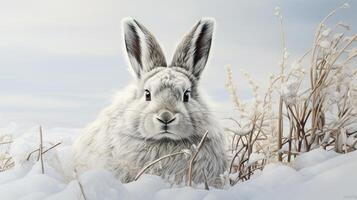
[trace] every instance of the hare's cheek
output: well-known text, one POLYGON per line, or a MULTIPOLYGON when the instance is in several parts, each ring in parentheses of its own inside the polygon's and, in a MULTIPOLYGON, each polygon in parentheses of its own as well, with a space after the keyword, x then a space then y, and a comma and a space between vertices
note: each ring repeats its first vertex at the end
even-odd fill
POLYGON ((142 122, 143 128, 144 133, 149 134, 154 131, 155 127, 155 125, 152 119, 153 119, 153 114, 148 114, 146 115, 142 118, 142 122))
POLYGON ((179 137, 185 138, 190 136, 192 131, 192 124, 191 126, 189 117, 182 114, 181 114, 176 117, 177 119, 173 125, 172 123, 172 131, 179 135, 181 136, 179 137))

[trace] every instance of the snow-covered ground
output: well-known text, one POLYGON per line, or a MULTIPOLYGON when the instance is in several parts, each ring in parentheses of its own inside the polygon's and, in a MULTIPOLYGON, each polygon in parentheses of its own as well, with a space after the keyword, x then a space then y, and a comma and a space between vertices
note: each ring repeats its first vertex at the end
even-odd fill
MULTIPOLYGON (((110 172, 103 170, 93 170, 78 176, 76 180, 68 180, 62 175, 68 166, 70 151, 70 145, 77 134, 80 130, 59 128, 48 130, 44 129, 43 133, 45 150, 58 142, 62 142, 59 146, 44 154, 44 164, 45 174, 41 174, 41 166, 37 159, 36 153, 27 161, 26 159, 29 153, 39 147, 38 127, 30 128, 12 124, 8 126, 0 129, 0 134, 8 134, 13 137, 10 152, 17 164, 13 169, 0 173, 0 200, 6 200, 19 199, 23 200, 38 199, 60 200, 85 199, 89 200, 145 199, 204 199, 208 200, 219 199, 237 199, 241 200, 250 199, 301 199, 305 200, 312 199, 334 200, 343 199, 357 199, 357 151, 343 155, 318 149, 302 155, 290 166, 275 163, 267 165, 261 173, 254 176, 251 180, 223 189, 214 189, 206 190, 187 187, 173 187, 157 176, 145 175, 135 182, 123 184, 116 180, 110 172)), ((3 145, 0 150, 5 150, 3 145)))

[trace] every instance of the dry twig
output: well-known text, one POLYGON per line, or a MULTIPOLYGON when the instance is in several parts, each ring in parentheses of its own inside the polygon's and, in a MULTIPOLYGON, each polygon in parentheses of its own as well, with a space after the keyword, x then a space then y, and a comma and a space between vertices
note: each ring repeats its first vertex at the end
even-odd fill
MULTIPOLYGON (((42 154, 48 153, 47 152, 56 147, 60 145, 62 143, 60 142, 57 143, 44 151, 43 150, 42 154)), ((38 149, 37 149, 33 151, 29 153, 29 154, 26 160, 29 161, 30 158, 32 154, 40 150, 38 149)))
POLYGON ((42 174, 44 174, 44 170, 43 155, 43 139, 42 132, 42 128, 40 125, 39 129, 40 139, 40 143, 39 150, 38 159, 36 160, 40 160, 41 164, 41 170, 42 174))
POLYGON ((138 180, 139 177, 148 169, 153 165, 160 161, 170 157, 179 155, 183 154, 187 154, 185 153, 187 152, 182 151, 178 152, 166 155, 155 160, 149 163, 142 168, 139 172, 134 179, 135 181, 138 180))
POLYGON ((198 154, 204 143, 206 136, 207 138, 208 131, 208 129, 203 136, 201 140, 196 149, 196 150, 192 156, 189 162, 188 175, 188 185, 191 186, 192 186, 192 177, 193 165, 194 161, 196 158, 198 154))

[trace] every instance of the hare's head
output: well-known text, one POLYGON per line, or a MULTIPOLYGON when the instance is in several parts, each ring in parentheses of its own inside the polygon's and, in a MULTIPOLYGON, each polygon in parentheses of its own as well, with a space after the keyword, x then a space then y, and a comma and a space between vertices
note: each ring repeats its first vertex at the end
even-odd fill
POLYGON ((207 113, 205 104, 202 101, 197 88, 199 79, 207 61, 211 45, 214 23, 211 19, 201 19, 184 38, 177 48, 172 61, 168 66, 165 57, 160 46, 152 34, 142 25, 133 19, 125 19, 123 22, 125 45, 129 60, 137 81, 136 86, 136 102, 132 104, 133 108, 139 112, 128 112, 128 116, 136 135, 146 139, 159 140, 164 138, 174 140, 179 140, 193 138, 197 137, 196 133, 200 131, 201 135, 205 130, 201 125, 204 120, 207 113))

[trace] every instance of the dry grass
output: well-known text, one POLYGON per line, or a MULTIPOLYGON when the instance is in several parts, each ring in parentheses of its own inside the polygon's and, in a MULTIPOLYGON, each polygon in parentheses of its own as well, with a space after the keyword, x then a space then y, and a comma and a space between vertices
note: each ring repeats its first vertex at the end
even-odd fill
POLYGON ((134 180, 138 180, 143 173, 144 175, 145 171, 146 171, 155 164, 161 161, 162 160, 175 156, 185 154, 187 153, 184 151, 179 151, 181 152, 172 153, 161 157, 145 165, 138 173, 135 177, 134 180))
POLYGON ((79 199, 87 200, 86 194, 82 183, 81 182, 78 176, 77 170, 75 168, 74 171, 75 177, 76 179, 80 190, 81 198, 79 199))
POLYGON ((346 3, 344 5, 331 12, 318 26, 312 48, 313 49, 304 55, 310 55, 309 63, 305 64, 302 60, 297 61, 292 68, 283 75, 286 79, 282 86, 288 91, 282 91, 281 95, 283 107, 284 122, 287 130, 279 140, 282 140, 282 148, 280 148, 280 152, 288 162, 299 153, 308 151, 321 146, 326 149, 332 149, 340 153, 355 150, 356 132, 357 115, 357 110, 355 102, 356 91, 354 90, 356 82, 356 76, 349 71, 356 66, 356 59, 357 54, 356 49, 352 49, 352 44, 356 41, 357 35, 347 36, 346 30, 341 30, 339 23, 332 28, 326 26, 327 20, 335 14, 338 10, 346 7, 346 3), (352 143, 347 143, 347 139, 353 141, 352 143), (341 140, 341 136, 345 138, 341 140))
POLYGON ((12 139, 10 135, 7 135, 5 134, 0 136, 0 172, 5 171, 13 167, 14 165, 14 163, 10 154, 10 147, 12 143, 12 139))
MULTIPOLYGON (((55 148, 61 144, 63 143, 59 142, 55 144, 47 149, 43 151, 42 155, 46 153, 52 149, 55 148)), ((40 149, 37 149, 29 153, 26 160, 29 161, 31 157, 33 154, 34 153, 38 152, 40 149)))
POLYGON ((188 186, 192 186, 192 175, 194 164, 194 162, 198 154, 204 143, 208 133, 208 131, 206 131, 198 145, 196 149, 195 147, 195 151, 191 157, 189 161, 188 174, 188 186))
MULTIPOLYGON (((15 163, 10 154, 10 149, 13 142, 11 139, 11 136, 5 134, 0 136, 0 172, 8 170, 14 167, 15 163)), ((45 173, 44 162, 43 158, 44 154, 57 147, 61 144, 63 143, 59 142, 49 147, 45 150, 44 151, 45 147, 43 143, 43 133, 41 125, 39 128, 39 148, 36 149, 30 152, 29 153, 26 159, 26 161, 30 161, 31 156, 35 153, 38 153, 36 158, 37 162, 40 162, 41 166, 41 173, 43 174, 45 173)))
POLYGON ((276 82, 276 80, 272 80, 269 88, 262 99, 258 94, 258 87, 248 74, 243 72, 253 89, 254 99, 252 106, 248 106, 241 102, 236 92, 236 88, 234 84, 231 67, 227 67, 227 73, 228 77, 226 86, 230 93, 236 109, 239 113, 238 119, 230 118, 230 120, 235 124, 235 128, 226 128, 226 131, 232 134, 232 137, 230 151, 231 159, 229 171, 230 175, 230 183, 233 185, 239 181, 248 180, 256 169, 262 169, 266 162, 271 157, 271 153, 275 144, 274 138, 271 133, 276 129, 275 124, 276 120, 272 114, 272 100, 271 98, 273 86, 276 82))
POLYGON ((40 140, 39 144, 39 148, 37 161, 40 161, 41 167, 41 171, 43 175, 45 171, 44 170, 43 155, 43 139, 42 128, 40 125, 39 130, 39 136, 40 140))
POLYGON ((237 94, 233 79, 231 67, 227 67, 227 88, 231 95, 233 104, 238 112, 238 116, 231 120, 237 125, 234 129, 227 129, 227 132, 232 133, 230 177, 232 184, 249 179, 256 169, 260 169, 271 160, 277 160, 290 163, 298 154, 320 147, 342 153, 353 151, 357 149, 357 75, 356 64, 357 50, 353 46, 357 39, 357 35, 348 36, 349 26, 339 23, 329 29, 326 24, 328 19, 334 15, 339 9, 347 8, 349 4, 343 4, 342 6, 332 11, 318 26, 312 48, 289 67, 287 61, 288 55, 285 45, 285 34, 283 30, 283 18, 278 7, 275 13, 281 25, 282 57, 280 64, 280 74, 272 76, 270 85, 265 93, 265 98, 261 99, 257 93, 257 84, 248 75, 244 74, 253 89, 254 101, 250 107, 242 103, 237 94), (258 159, 251 158, 257 154, 264 155, 258 159))

